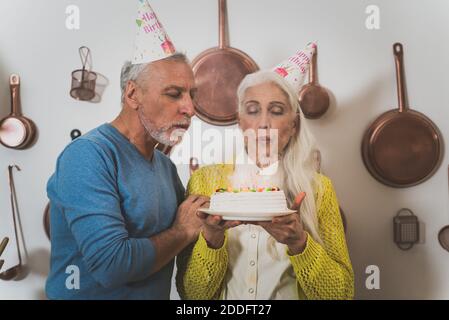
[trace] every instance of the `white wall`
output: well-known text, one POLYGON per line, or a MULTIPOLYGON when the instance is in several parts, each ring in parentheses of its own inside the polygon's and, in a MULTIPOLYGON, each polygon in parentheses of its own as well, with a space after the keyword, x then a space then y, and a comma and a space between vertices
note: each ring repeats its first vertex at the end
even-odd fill
MULTIPOLYGON (((439 229, 449 222, 447 167, 449 161, 446 155, 441 167, 431 179, 418 186, 405 189, 393 189, 380 184, 370 176, 363 165, 360 153, 361 137, 369 123, 381 113, 397 105, 392 45, 397 40, 404 44, 408 91, 410 105, 429 116, 449 141, 449 43, 445 40, 449 38, 449 2, 444 0, 382 0, 360 1, 229 0, 228 7, 232 46, 242 49, 255 59, 261 68, 271 67, 311 40, 317 40, 319 45, 319 81, 332 92, 332 108, 324 118, 309 122, 323 152, 323 170, 333 180, 341 205, 346 211, 349 226, 348 241, 356 278, 356 298, 368 299, 387 298, 449 299, 449 254, 439 246, 436 236, 439 229), (425 225, 425 241, 407 252, 400 251, 392 241, 392 216, 402 207, 412 208, 425 225), (379 5, 381 12, 381 29, 373 32, 365 28, 365 7, 371 4, 379 5), (365 285, 365 268, 372 264, 379 266, 381 274, 380 290, 366 290, 365 285)), ((34 120, 39 128, 39 140, 32 149, 17 152, 0 146, 0 238, 7 235, 13 238, 7 183, 7 165, 14 163, 22 167, 22 172, 15 174, 22 223, 30 271, 25 280, 8 282, 0 281, 0 299, 44 299, 43 287, 48 268, 49 244, 42 227, 42 213, 47 201, 45 185, 54 168, 56 157, 69 141, 69 133, 74 127, 84 132, 114 118, 119 110, 119 73, 123 61, 130 58, 134 35, 135 1, 80 0, 2 0, 0 4, 0 117, 9 114, 8 75, 17 72, 22 78, 22 101, 24 114, 34 120), (97 104, 78 102, 69 97, 70 72, 80 65, 77 49, 82 45, 90 46, 93 55, 94 69, 110 79, 101 102, 97 104), (81 28, 77 31, 68 31, 65 26, 65 7, 70 4, 78 5, 81 11, 81 28)), ((203 50, 217 45, 217 0, 151 0, 152 4, 177 47, 193 58, 203 50)), ((12 244, 3 255, 7 262, 4 270, 16 262, 15 249, 12 244)), ((188 175, 186 166, 180 166, 180 175, 185 182, 188 175)))

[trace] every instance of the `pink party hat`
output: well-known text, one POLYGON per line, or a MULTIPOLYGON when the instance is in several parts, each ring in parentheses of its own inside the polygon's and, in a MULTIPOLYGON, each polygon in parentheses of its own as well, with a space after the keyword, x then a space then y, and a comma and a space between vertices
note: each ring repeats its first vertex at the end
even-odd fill
POLYGON ((147 0, 139 0, 139 4, 138 15, 136 21, 137 29, 132 64, 150 63, 151 62, 166 58, 174 54, 176 50, 164 28, 147 0))
POLYGON ((307 73, 312 56, 316 49, 316 43, 312 42, 306 46, 305 50, 300 50, 288 59, 276 66, 273 70, 288 81, 298 93, 304 82, 305 74, 307 73))

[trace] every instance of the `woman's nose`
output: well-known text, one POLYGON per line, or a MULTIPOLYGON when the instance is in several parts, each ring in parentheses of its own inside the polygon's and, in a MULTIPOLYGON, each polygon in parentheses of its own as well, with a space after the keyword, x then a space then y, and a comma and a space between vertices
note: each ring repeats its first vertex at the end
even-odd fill
POLYGON ((266 113, 262 113, 260 117, 258 125, 258 129, 268 129, 270 126, 269 119, 266 113))

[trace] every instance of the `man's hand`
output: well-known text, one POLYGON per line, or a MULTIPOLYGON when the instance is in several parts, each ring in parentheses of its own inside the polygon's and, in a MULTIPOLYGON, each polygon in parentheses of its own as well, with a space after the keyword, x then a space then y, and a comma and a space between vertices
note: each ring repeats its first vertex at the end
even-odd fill
POLYGON ((178 209, 175 221, 172 227, 186 234, 189 243, 193 241, 198 237, 202 223, 201 222, 197 215, 197 210, 201 207, 208 207, 209 197, 197 195, 190 195, 178 208, 178 209))

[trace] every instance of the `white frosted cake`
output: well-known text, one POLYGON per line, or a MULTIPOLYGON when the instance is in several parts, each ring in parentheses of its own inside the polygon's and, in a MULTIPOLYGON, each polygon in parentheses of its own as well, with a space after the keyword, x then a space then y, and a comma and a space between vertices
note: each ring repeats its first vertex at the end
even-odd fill
POLYGON ((230 188, 226 189, 217 189, 215 193, 211 196, 210 205, 210 209, 214 211, 248 213, 259 213, 268 212, 272 213, 288 211, 285 193, 278 188, 274 187, 275 188, 244 188, 234 189, 230 188))

